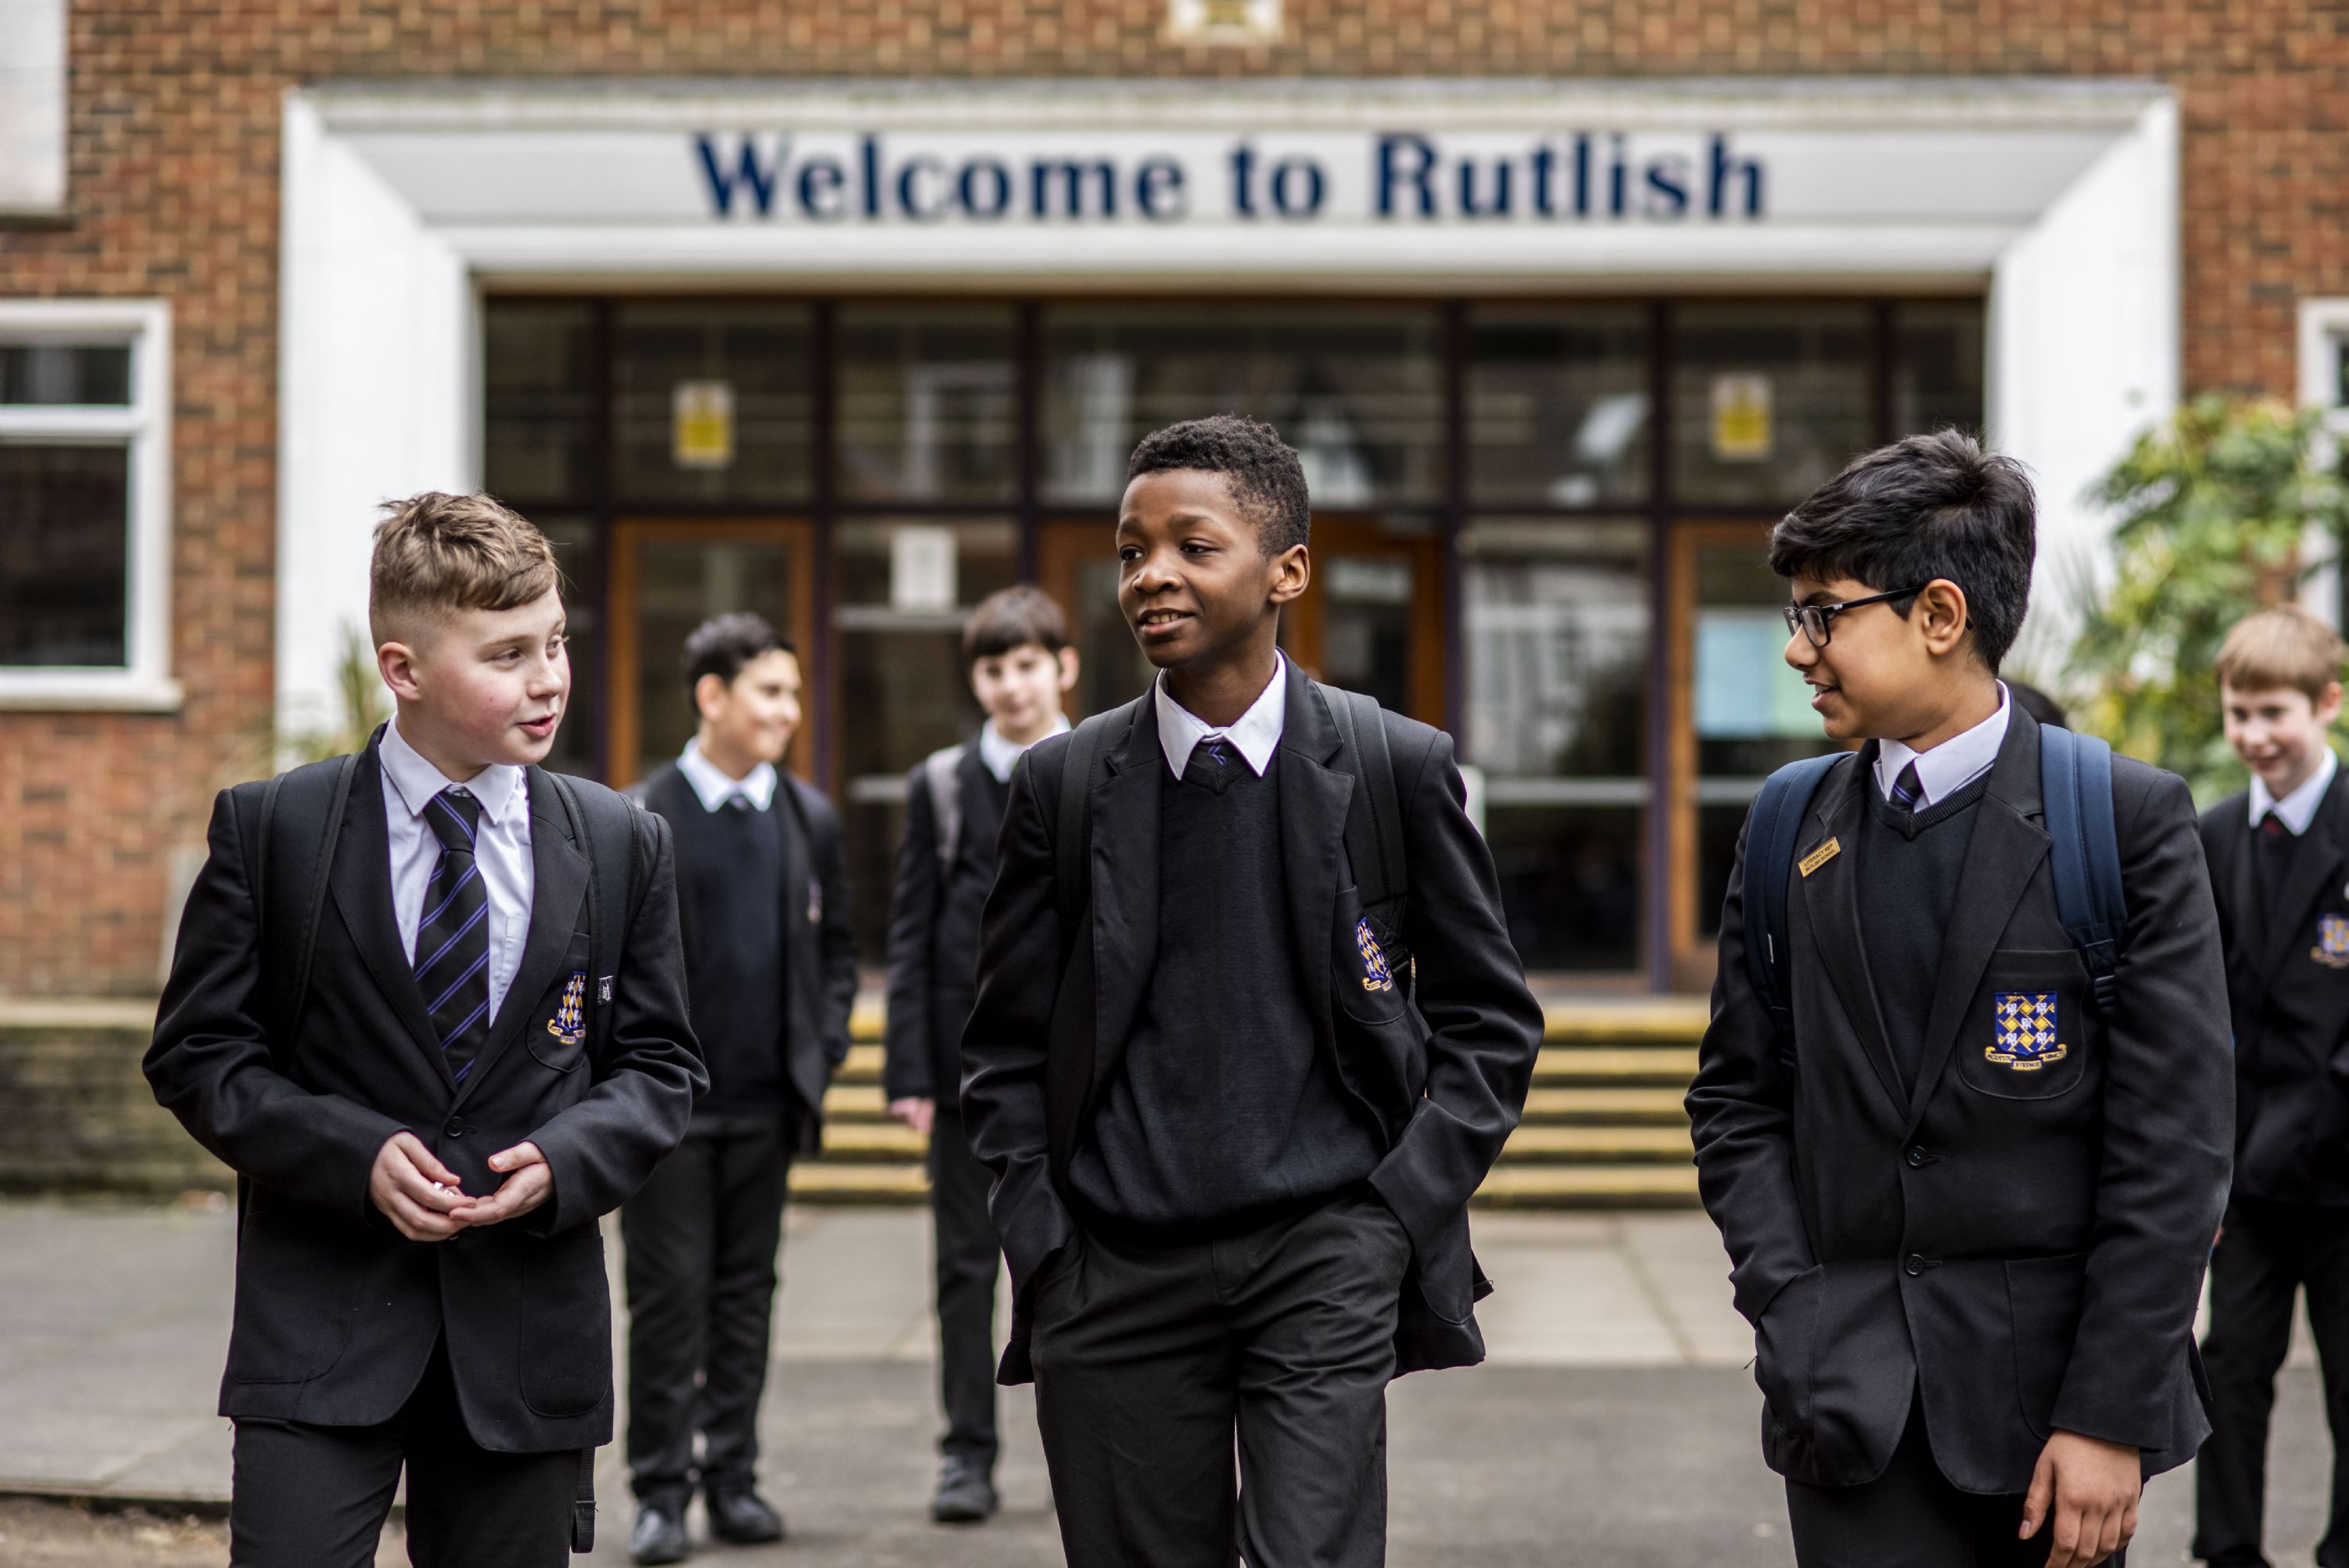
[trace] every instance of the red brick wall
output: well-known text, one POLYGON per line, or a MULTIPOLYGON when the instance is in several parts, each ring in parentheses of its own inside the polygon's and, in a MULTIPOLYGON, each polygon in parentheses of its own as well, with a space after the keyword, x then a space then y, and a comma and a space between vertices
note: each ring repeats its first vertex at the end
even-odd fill
POLYGON ((174 671, 190 693, 184 711, 166 717, 0 714, 0 992, 134 992, 151 985, 170 846, 199 836, 211 789, 251 767, 270 705, 279 107, 285 87, 328 78, 560 77, 583 76, 1149 77, 1971 75, 2160 78, 2183 102, 2185 377, 2189 387, 2293 388, 2295 300, 2349 289, 2349 10, 2338 0, 1288 0, 1286 41, 1265 50, 1178 48, 1162 42, 1164 0, 408 0, 191 7, 159 0, 74 0, 68 222, 0 227, 0 294, 168 296, 175 306, 174 671))

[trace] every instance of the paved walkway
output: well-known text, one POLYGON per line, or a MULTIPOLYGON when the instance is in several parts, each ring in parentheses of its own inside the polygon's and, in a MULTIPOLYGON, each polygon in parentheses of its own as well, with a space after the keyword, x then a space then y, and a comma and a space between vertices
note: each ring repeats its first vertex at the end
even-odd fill
MULTIPOLYGON (((1785 1567, 1783 1498, 1758 1459, 1751 1336, 1730 1307, 1719 1243, 1702 1215, 1495 1215, 1478 1217, 1477 1250, 1500 1288, 1481 1312, 1493 1357, 1482 1369, 1404 1378, 1392 1392, 1393 1560, 1399 1564, 1785 1567)), ((211 1415, 228 1325, 232 1219, 217 1209, 0 1204, 0 1491, 195 1500, 226 1496, 228 1426, 211 1415)), ((710 1553, 709 1562, 850 1568, 947 1563, 976 1568, 1060 1561, 1027 1391, 1005 1391, 1005 1516, 983 1531, 941 1532, 923 1518, 935 1429, 925 1215, 903 1211, 805 1210, 792 1215, 766 1421, 765 1484, 793 1522, 793 1542, 781 1551, 710 1553)), ((2271 1557, 2304 1559, 2319 1530, 2327 1447, 2304 1343, 2282 1389, 2271 1557)), ((2181 1475, 2152 1488, 2137 1564, 2181 1563, 2191 1494, 2181 1475)), ((605 1538, 591 1563, 620 1563, 628 1510, 614 1449, 604 1451, 605 1538)), ((404 1562, 393 1532, 383 1562, 404 1562)))

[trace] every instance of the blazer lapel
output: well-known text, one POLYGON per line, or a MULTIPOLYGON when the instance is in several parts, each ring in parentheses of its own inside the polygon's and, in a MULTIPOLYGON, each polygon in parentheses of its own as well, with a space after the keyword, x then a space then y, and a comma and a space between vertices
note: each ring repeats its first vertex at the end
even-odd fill
POLYGON ((1934 1090, 1992 954, 2051 844, 2038 820, 2042 814, 2037 726, 2017 711, 2013 717, 1991 775, 1960 876, 1943 944, 1917 1078, 1910 1094, 1908 1128, 1914 1129, 1934 1090))
POLYGON ((1123 743, 1108 753, 1109 777, 1094 787, 1090 810, 1092 826, 1090 893, 1095 980, 1092 1090, 1108 1082, 1122 1060, 1129 1029, 1154 965, 1158 932, 1160 872, 1159 838, 1161 795, 1167 766, 1158 736, 1153 702, 1140 702, 1123 743))
POLYGON ((460 1106, 489 1077, 495 1063, 525 1026, 536 1019, 537 1002, 553 982, 575 934, 590 869, 585 853, 572 839, 566 816, 543 772, 534 765, 526 770, 528 807, 531 815, 533 885, 528 934, 520 965, 492 1020, 490 1032, 465 1082, 457 1089, 460 1106))
MULTIPOLYGON (((1862 1050, 1897 1115, 1905 1108, 1906 1097, 1895 1068, 1867 960, 1857 905, 1857 880, 1866 872, 1856 854, 1845 852, 1829 859, 1808 878, 1801 878, 1799 900, 1811 924, 1814 940, 1843 1011, 1858 1036, 1862 1050)), ((1798 860, 1831 838, 1856 848, 1863 812, 1868 809, 1868 778, 1875 748, 1871 746, 1858 754, 1830 788, 1814 799, 1811 816, 1795 846, 1798 860)))
POLYGON ((2244 977, 2241 990, 2248 995, 2259 989, 2255 979, 2266 951, 2270 920, 2259 899, 2249 823, 2248 797, 2227 834, 2225 871, 2213 867, 2214 886, 2223 873, 2231 895, 2230 968, 2244 977))
POLYGON ((1282 740, 1277 752, 1281 851, 1296 961, 1318 1033, 1326 1039, 1334 1036, 1331 1005, 1331 915, 1340 882, 1345 826, 1355 785, 1351 775, 1329 767, 1343 745, 1319 692, 1290 662, 1282 740))
MULTIPOLYGON (((2263 912, 2264 922, 2253 993, 2261 995, 2272 985, 2276 975, 2305 932, 2308 916, 2328 883, 2342 872, 2344 856, 2333 820, 2344 793, 2338 773, 2299 843, 2293 847, 2291 866, 2270 908, 2263 912)), ((2242 860, 2248 862, 2257 851, 2254 844, 2244 844, 2242 860)))
POLYGON ((383 773, 376 746, 370 745, 353 780, 329 881, 333 898, 353 942, 401 1026, 424 1057, 429 1072, 453 1092, 455 1086, 399 932, 392 898, 383 773))

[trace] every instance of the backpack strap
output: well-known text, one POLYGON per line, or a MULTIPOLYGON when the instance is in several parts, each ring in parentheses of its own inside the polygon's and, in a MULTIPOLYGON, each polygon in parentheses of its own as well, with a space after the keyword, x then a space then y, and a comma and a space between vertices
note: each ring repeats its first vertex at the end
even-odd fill
POLYGON ((1407 898, 1408 880, 1391 748, 1381 708, 1374 697, 1315 682, 1310 686, 1326 704, 1343 744, 1342 768, 1356 780, 1355 809, 1349 809, 1344 842, 1364 910, 1407 898))
POLYGON ((962 743, 932 752, 924 761, 923 771, 934 818, 935 838, 942 887, 958 855, 961 823, 961 807, 957 773, 968 748, 962 743))
POLYGON ((2113 801, 2110 748, 2100 738, 2044 725, 2039 729, 2044 820, 2052 841, 2050 864, 2059 919, 2084 962, 2097 1009, 2108 1012, 2115 1003, 2119 942, 2126 926, 2127 912, 2113 801))
POLYGON ((278 975, 276 1042, 289 1042, 298 1031, 306 1006, 319 927, 329 886, 329 875, 353 782, 365 752, 354 752, 326 765, 314 765, 273 777, 263 792, 252 888, 262 953, 283 951, 268 927, 274 859, 301 903, 302 923, 295 934, 292 968, 278 975), (294 780, 303 807, 315 799, 318 786, 326 783, 326 767, 333 769, 322 822, 300 810, 298 824, 289 816, 289 824, 306 829, 280 847, 279 810, 284 787, 294 780))
POLYGON ((626 928, 634 914, 644 868, 649 857, 651 830, 644 809, 630 798, 603 789, 583 794, 567 776, 533 768, 532 773, 552 786, 572 832, 591 863, 586 893, 589 925, 590 1019, 588 1047, 590 1062, 599 1065, 605 1058, 615 973, 605 968, 624 949, 626 928))
POLYGON ((1748 820, 1742 883, 1744 941, 1749 976, 1755 995, 1768 1006, 1781 1041, 1792 1038, 1791 988, 1785 978, 1788 962, 1787 899, 1792 865, 1811 799, 1826 773, 1847 754, 1838 751, 1790 763, 1769 775, 1757 796, 1748 820))
POLYGON ((1133 723, 1150 695, 1146 690, 1143 696, 1113 709, 1091 717, 1075 727, 1062 757, 1054 842, 1057 908, 1065 941, 1089 898, 1092 837, 1091 790, 1098 776, 1101 755, 1112 731, 1133 723))

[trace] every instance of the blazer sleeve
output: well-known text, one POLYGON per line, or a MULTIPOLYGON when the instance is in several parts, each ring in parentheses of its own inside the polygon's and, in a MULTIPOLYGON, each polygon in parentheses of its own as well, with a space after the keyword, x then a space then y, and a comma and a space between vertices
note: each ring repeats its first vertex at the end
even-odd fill
POLYGON ((939 885, 936 825, 924 767, 916 767, 909 778, 904 831, 892 892, 887 935, 887 973, 884 1093, 887 1100, 935 1097, 931 1053, 933 965, 939 885))
POLYGON ((1702 1199, 1729 1253, 1734 1305, 1748 1321, 1756 1324, 1780 1289, 1816 1263, 1803 1222, 1795 1177, 1792 1084, 1781 1067, 1772 1017, 1748 977, 1743 903, 1744 862, 1749 848, 1744 829, 1741 829, 1722 915, 1710 1021, 1700 1046, 1698 1069, 1686 1098, 1702 1199))
MULTIPOLYGON (((343 1096, 310 1092, 275 1068, 269 1046, 256 907, 246 873, 247 825, 240 811, 237 789, 217 796, 208 831, 209 855, 188 896, 154 1034, 142 1067, 157 1098, 202 1146, 232 1169, 283 1195, 368 1223, 375 1214, 368 1190, 373 1162, 385 1142, 403 1129, 400 1122, 343 1096)), ((245 789, 245 794, 257 807, 258 790, 245 789)))
POLYGON ((1410 891, 1402 934, 1417 964, 1413 999, 1429 1029, 1425 1094, 1370 1181, 1415 1240, 1431 1238, 1457 1215, 1485 1180, 1522 1114, 1544 1032, 1544 1014, 1529 990, 1503 920, 1498 885, 1489 851, 1464 810, 1465 792, 1449 736, 1438 731, 1424 748, 1414 778, 1399 790, 1410 891))
POLYGON ((2234 1075, 2223 961, 2201 841, 2187 785, 2173 774, 2129 766, 2147 784, 2119 828, 2127 919, 2107 1044, 2103 1142, 2081 1316, 2052 1421, 2055 1428, 2150 1450, 2171 1447, 2170 1379, 2191 1338, 2201 1283, 2231 1178, 2234 1075))
POLYGON ((554 1198, 518 1222, 530 1233, 551 1234, 595 1220, 631 1197, 684 1136, 694 1101, 709 1086, 699 1050, 689 1023, 676 892, 676 864, 668 824, 655 813, 632 812, 648 861, 618 958, 607 1042, 596 1081, 585 1096, 531 1134, 554 1175, 554 1198))
POLYGON ((858 957, 853 922, 850 884, 845 864, 843 835, 838 815, 829 802, 817 796, 812 801, 811 820, 817 824, 812 845, 816 874, 823 892, 818 946, 822 980, 821 1037, 827 1062, 835 1069, 845 1060, 850 1047, 851 1018, 858 989, 858 957))
POLYGON ((961 1108, 971 1153, 996 1177, 989 1205, 1016 1289, 1024 1289, 1046 1260, 1074 1236, 1075 1225, 1050 1181, 1046 1097, 1048 1044, 1061 977, 1061 930, 1056 902, 1052 830, 1038 788, 1040 777, 1056 774, 1068 740, 1055 737, 1029 750, 1015 770, 998 849, 998 875, 982 913, 975 1006, 961 1041, 961 1108))

